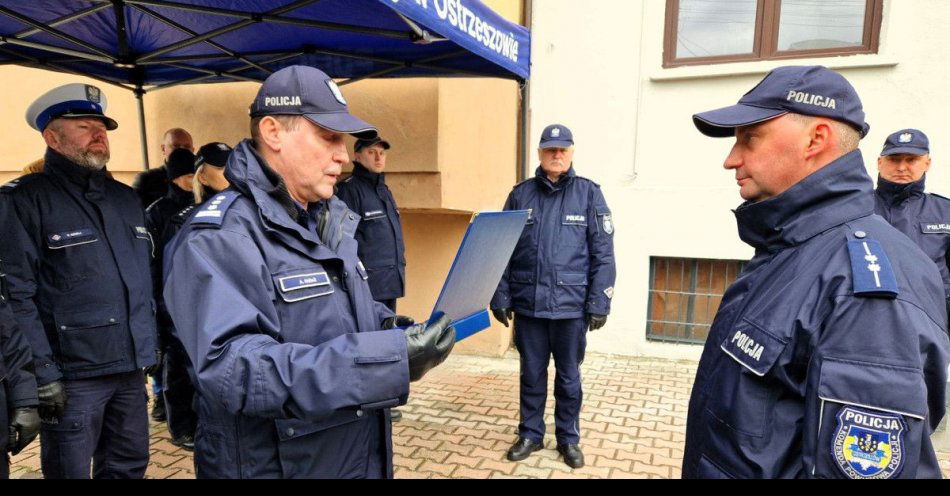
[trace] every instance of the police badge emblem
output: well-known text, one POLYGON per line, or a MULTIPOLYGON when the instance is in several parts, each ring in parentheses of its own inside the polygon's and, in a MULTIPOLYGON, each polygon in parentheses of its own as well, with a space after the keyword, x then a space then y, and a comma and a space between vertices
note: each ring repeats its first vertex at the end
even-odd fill
POLYGON ((554 127, 551 132, 551 137, 554 138, 558 138, 560 135, 560 128, 554 127))
POLYGON ((908 143, 912 141, 913 137, 914 136, 910 133, 904 133, 899 136, 898 141, 901 143, 908 143))
POLYGON ((837 416, 837 428, 833 440, 832 453, 837 465, 846 476, 852 479, 885 479, 894 477, 900 473, 903 463, 903 434, 905 427, 902 417, 898 415, 849 407, 843 407, 837 416))
POLYGON ((337 101, 344 105, 348 105, 341 91, 337 85, 333 80, 327 80, 326 83, 328 87, 331 91, 337 101))
POLYGON ((608 214, 603 216, 603 227, 606 234, 613 234, 614 230, 614 227, 612 223, 611 217, 612 216, 608 214))
POLYGON ((96 103, 100 103, 101 94, 99 88, 89 85, 85 85, 87 100, 96 103))

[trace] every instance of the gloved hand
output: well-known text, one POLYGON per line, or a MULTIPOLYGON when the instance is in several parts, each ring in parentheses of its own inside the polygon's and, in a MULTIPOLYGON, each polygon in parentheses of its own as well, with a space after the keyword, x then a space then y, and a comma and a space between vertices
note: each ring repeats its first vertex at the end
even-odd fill
POLYGON ((509 320, 513 320, 513 309, 509 308, 505 308, 503 309, 491 309, 493 315, 496 320, 501 323, 506 327, 509 327, 509 320))
POLYGON ((400 315, 395 315, 397 316, 385 318, 382 322, 382 329, 386 330, 391 329, 398 327, 407 327, 415 324, 415 320, 411 317, 400 315))
POLYGON ((38 387, 39 407, 39 414, 42 420, 53 423, 58 423, 61 419, 63 415, 67 396, 62 382, 55 381, 48 384, 42 385, 38 387))
POLYGON ((607 315, 592 314, 588 314, 588 319, 589 331, 593 331, 599 329, 604 326, 607 320, 607 315))
POLYGON ((16 408, 12 414, 9 429, 10 434, 7 449, 13 455, 17 455, 36 438, 40 431, 41 421, 37 408, 33 407, 16 408))
POLYGON ((144 368, 144 373, 147 375, 153 375, 159 371, 160 371, 164 361, 164 357, 165 353, 162 349, 156 349, 155 352, 156 360, 155 364, 149 366, 144 368))
POLYGON ((422 323, 413 325, 405 330, 409 367, 410 381, 416 381, 420 379, 431 369, 443 362, 452 350, 455 340, 455 328, 449 326, 450 319, 447 315, 443 315, 433 323, 422 323))

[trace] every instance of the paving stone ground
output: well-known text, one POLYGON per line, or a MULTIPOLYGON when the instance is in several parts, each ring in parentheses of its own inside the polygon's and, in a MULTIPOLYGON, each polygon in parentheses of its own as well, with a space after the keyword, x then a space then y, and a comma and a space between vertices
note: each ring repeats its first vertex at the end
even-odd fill
MULTIPOLYGON (((553 416, 553 395, 549 395, 546 412, 548 436, 544 449, 517 463, 505 460, 505 452, 517 436, 518 410, 518 357, 514 352, 500 359, 456 354, 412 387, 409 404, 402 407, 403 420, 393 425, 395 477, 405 478, 679 478, 688 400, 696 362, 588 353, 582 368, 584 404, 581 414, 582 447, 588 464, 582 469, 569 469, 555 451, 553 416)), ((147 478, 194 478, 192 454, 171 444, 164 424, 151 422, 150 463, 146 474, 147 478)), ((39 468, 39 443, 35 442, 11 461, 11 478, 42 478, 39 468)), ((950 453, 939 453, 944 477, 950 477, 950 453)), ((548 379, 553 382, 553 363, 548 379)))

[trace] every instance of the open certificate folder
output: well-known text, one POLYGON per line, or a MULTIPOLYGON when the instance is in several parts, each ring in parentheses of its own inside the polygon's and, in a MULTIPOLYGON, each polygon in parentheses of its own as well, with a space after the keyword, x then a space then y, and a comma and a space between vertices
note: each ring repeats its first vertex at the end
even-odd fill
POLYGON ((444 313, 450 317, 456 330, 456 340, 459 341, 489 327, 490 322, 487 308, 513 253, 528 218, 528 210, 475 213, 468 227, 429 320, 437 318, 444 313))

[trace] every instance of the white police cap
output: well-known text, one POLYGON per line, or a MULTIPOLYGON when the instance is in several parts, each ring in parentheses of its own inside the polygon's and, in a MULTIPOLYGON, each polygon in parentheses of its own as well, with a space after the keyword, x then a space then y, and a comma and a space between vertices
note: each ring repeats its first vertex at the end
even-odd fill
POLYGON ((105 125, 107 130, 115 130, 118 126, 116 121, 104 115, 107 104, 106 96, 98 87, 80 83, 72 83, 52 89, 41 96, 30 105, 26 113, 26 120, 31 127, 39 131, 43 131, 52 119, 63 117, 99 117, 105 125))

